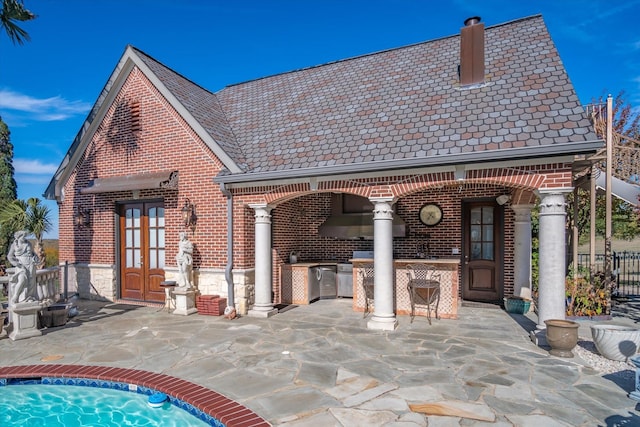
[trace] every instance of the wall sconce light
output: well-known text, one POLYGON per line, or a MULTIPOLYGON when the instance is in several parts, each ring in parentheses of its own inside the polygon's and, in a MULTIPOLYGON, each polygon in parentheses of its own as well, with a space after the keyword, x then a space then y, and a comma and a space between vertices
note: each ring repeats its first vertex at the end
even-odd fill
POLYGON ((496 201, 500 206, 504 205, 510 201, 512 196, 504 194, 497 197, 496 196, 496 201))
POLYGON ((90 225, 90 216, 89 211, 83 208, 79 207, 78 207, 74 216, 74 221, 76 226, 80 228, 88 228, 90 225))
POLYGON ((195 232, 197 217, 195 211, 195 207, 188 198, 185 198, 185 202, 183 207, 182 207, 181 211, 183 222, 184 228, 190 228, 192 232, 195 232))

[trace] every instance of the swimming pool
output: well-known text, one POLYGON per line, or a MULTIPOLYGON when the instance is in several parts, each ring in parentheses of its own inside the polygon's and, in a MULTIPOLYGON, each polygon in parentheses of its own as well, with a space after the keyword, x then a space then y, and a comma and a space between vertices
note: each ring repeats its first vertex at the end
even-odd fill
POLYGON ((168 401, 158 408, 151 408, 148 403, 149 395, 145 394, 115 389, 73 385, 31 384, 19 384, 0 387, 0 426, 44 426, 51 427, 90 426, 205 426, 211 425, 168 401))
POLYGON ((134 391, 148 396, 156 392, 161 392, 167 394, 171 403, 213 426, 222 427, 237 427, 250 425, 254 427, 270 427, 270 423, 245 406, 238 403, 215 391, 197 384, 170 375, 143 370, 105 366, 64 364, 48 364, 0 366, 0 395, 4 386, 12 386, 18 384, 35 384, 76 385, 87 387, 107 388, 128 391, 134 391))

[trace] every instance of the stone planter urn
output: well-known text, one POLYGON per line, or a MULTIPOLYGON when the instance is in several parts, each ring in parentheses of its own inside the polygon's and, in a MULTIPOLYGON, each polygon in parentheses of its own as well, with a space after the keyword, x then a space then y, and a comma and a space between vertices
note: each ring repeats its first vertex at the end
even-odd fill
POLYGON ((593 341, 599 353, 607 359, 619 361, 626 361, 637 353, 640 348, 640 329, 629 326, 600 324, 591 326, 591 330, 593 341))
POLYGON ((572 350, 577 345, 578 339, 578 332, 579 324, 573 321, 561 319, 549 319, 544 321, 546 325, 546 336, 547 342, 551 348, 550 354, 556 356, 570 358, 574 357, 572 350))

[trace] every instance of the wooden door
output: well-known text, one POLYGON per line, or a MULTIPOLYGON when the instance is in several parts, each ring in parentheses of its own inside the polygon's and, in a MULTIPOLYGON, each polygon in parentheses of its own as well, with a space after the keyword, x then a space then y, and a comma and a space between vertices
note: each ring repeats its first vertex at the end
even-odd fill
POLYGON ((486 302, 499 302, 503 292, 502 268, 503 240, 503 210, 492 199, 491 201, 467 202, 463 203, 463 231, 464 247, 462 276, 463 274, 463 299, 486 302))
POLYGON ((123 204, 120 208, 120 224, 119 228, 120 238, 120 298, 146 301, 164 302, 165 295, 160 283, 164 280, 165 252, 165 232, 164 209, 162 202, 141 202, 123 204))

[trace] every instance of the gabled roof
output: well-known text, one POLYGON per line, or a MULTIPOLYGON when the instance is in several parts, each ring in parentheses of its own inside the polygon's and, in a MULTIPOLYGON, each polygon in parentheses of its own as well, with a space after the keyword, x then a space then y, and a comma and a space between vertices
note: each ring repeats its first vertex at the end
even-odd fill
MULTIPOLYGON (((98 108, 128 64, 139 67, 221 159, 226 168, 216 181, 233 182, 415 167, 559 156, 594 152, 602 143, 594 134, 540 15, 489 27, 485 31, 485 84, 469 87, 459 87, 460 35, 452 36, 303 69, 229 86, 214 94, 193 83, 135 48, 128 48, 94 108, 98 108)), ((96 115, 92 110, 76 141, 83 138, 96 115)), ((65 161, 47 189, 48 196, 65 169, 65 161)), ((72 158, 78 142, 74 141, 68 157, 72 158)))
POLYGON ((60 196, 61 186, 79 161, 82 153, 129 74, 134 67, 140 69, 159 91, 203 140, 229 171, 237 173, 242 171, 236 160, 242 161, 242 155, 215 95, 199 86, 153 59, 138 49, 128 46, 78 133, 45 191, 44 196, 50 200, 60 196))

